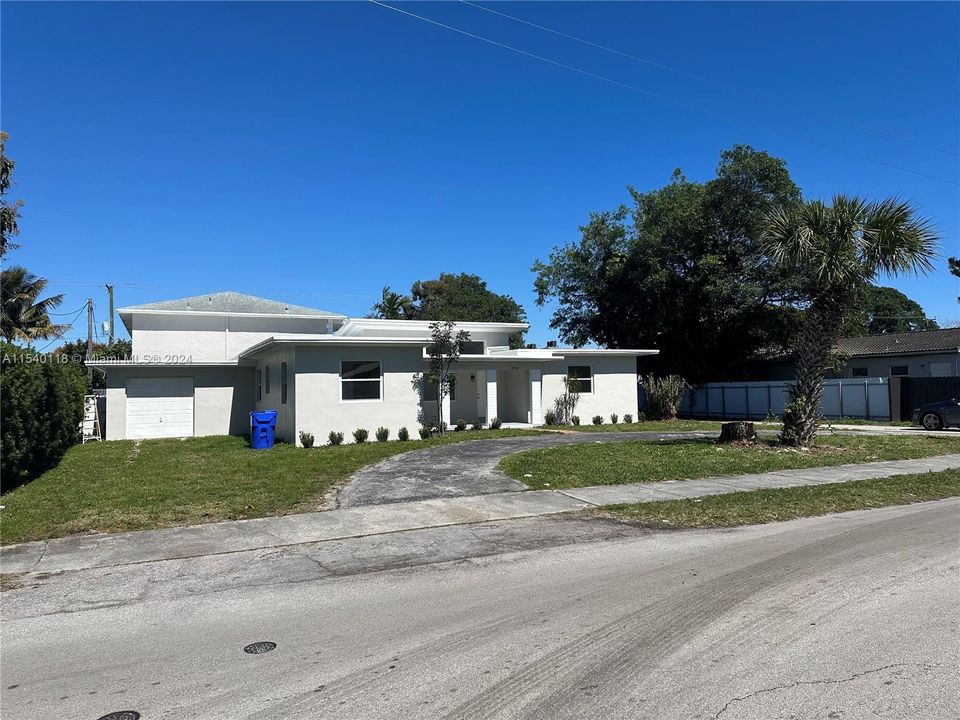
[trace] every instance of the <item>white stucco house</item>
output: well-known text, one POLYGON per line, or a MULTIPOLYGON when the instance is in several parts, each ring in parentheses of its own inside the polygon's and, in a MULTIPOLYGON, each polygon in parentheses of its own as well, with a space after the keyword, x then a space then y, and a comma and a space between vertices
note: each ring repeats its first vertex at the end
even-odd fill
MULTIPOLYGON (((231 292, 220 293, 121 308, 117 312, 132 338, 132 359, 123 361, 101 361, 93 365, 106 373, 106 439, 132 439, 249 433, 250 410, 278 410, 277 438, 296 444, 300 431, 310 432, 321 445, 330 431, 343 432, 348 442, 355 428, 389 427, 392 438, 405 425, 414 438, 421 423, 436 422, 436 393, 414 378, 428 368, 429 322, 356 318, 231 292)), ((458 418, 536 426, 563 390, 563 376, 575 372, 582 385, 577 414, 587 423, 593 415, 637 414, 636 357, 658 351, 548 348, 508 349, 508 336, 528 328, 527 324, 462 322, 456 326, 468 332, 471 340, 455 367, 456 381, 453 396, 444 399, 444 418, 452 425, 458 418)))

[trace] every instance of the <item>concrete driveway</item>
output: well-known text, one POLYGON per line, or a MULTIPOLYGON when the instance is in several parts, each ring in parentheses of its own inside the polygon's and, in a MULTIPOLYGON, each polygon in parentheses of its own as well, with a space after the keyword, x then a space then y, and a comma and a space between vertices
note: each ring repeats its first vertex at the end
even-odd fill
POLYGON ((523 490, 527 487, 497 470, 497 465, 504 456, 523 451, 569 444, 604 442, 716 437, 717 431, 703 432, 653 432, 555 433, 488 440, 474 440, 402 454, 365 468, 355 474, 341 490, 338 498, 340 507, 349 507, 399 502, 432 498, 473 496, 523 490))

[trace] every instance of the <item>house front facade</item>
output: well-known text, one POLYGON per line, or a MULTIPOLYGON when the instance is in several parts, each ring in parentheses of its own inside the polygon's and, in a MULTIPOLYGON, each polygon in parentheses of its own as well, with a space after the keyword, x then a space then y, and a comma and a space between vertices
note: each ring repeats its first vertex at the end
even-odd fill
MULTIPOLYGON (((436 391, 423 378, 429 366, 430 322, 358 318, 229 292, 122 308, 117 312, 132 338, 132 359, 93 365, 106 373, 106 436, 107 440, 247 434, 251 410, 277 410, 277 438, 298 444, 300 431, 310 433, 322 444, 331 431, 342 432, 349 443, 354 429, 387 427, 393 438, 402 426, 414 436, 420 424, 435 424, 438 417, 436 391)), ((452 426, 458 419, 489 425, 495 417, 505 424, 538 426, 564 390, 564 378, 572 374, 580 380, 580 398, 576 413, 587 423, 594 415, 637 414, 636 357, 658 351, 548 348, 509 349, 509 336, 528 328, 527 324, 460 322, 455 327, 470 335, 454 368, 454 391, 443 399, 443 419, 452 426)))
MULTIPOLYGON (((935 330, 880 334, 843 338, 838 341, 835 350, 844 359, 843 366, 828 374, 832 378, 921 377, 960 377, 960 327, 935 330)), ((793 361, 787 358, 770 361, 768 365, 768 380, 794 380, 793 361)))

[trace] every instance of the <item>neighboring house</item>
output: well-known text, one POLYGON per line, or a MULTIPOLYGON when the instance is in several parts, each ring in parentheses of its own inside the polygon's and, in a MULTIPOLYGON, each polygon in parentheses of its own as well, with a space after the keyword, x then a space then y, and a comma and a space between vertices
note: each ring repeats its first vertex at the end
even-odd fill
MULTIPOLYGON (((278 410, 277 437, 293 444, 302 430, 324 442, 330 431, 343 432, 348 442, 355 428, 389 427, 392 437, 404 425, 415 435, 418 425, 437 421, 436 390, 415 379, 428 369, 429 322, 356 318, 231 292, 121 308, 117 312, 132 338, 132 360, 90 363, 107 373, 106 439, 175 437, 248 433, 250 410, 278 410)), ((456 377, 454 396, 444 398, 444 419, 451 425, 459 419, 538 425, 563 390, 563 376, 575 372, 582 385, 577 413, 587 421, 594 415, 637 414, 636 357, 658 351, 544 348, 508 349, 509 336, 529 328, 523 323, 460 322, 455 325, 471 337, 454 369, 456 377)))
MULTIPOLYGON (((848 378, 903 377, 939 377, 960 375, 960 328, 881 334, 840 339, 836 350, 848 359, 838 372, 831 373, 830 377, 848 378)), ((768 364, 769 380, 793 380, 793 365, 789 359, 775 359, 768 364)))

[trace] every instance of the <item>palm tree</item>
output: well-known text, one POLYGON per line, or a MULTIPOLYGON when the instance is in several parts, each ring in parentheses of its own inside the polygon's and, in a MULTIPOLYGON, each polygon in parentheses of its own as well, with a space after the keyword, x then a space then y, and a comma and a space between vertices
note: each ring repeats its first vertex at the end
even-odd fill
POLYGON ((859 288, 874 279, 878 273, 893 275, 908 272, 930 272, 939 238, 929 221, 920 217, 910 204, 895 198, 872 203, 857 197, 836 195, 829 206, 820 201, 806 202, 778 209, 768 216, 763 239, 767 253, 781 266, 803 278, 808 303, 799 335, 795 342, 796 376, 784 414, 781 438, 785 444, 808 447, 814 443, 820 420, 820 404, 825 373, 833 363, 833 352, 844 320, 854 305, 859 288))
POLYGON ((49 282, 45 279, 37 277, 21 266, 15 266, 0 272, 0 333, 7 342, 19 340, 29 344, 35 340, 60 337, 69 327, 51 323, 48 313, 62 303, 64 295, 56 295, 40 299, 49 282))
POLYGON ((371 307, 371 317, 386 319, 411 319, 414 312, 413 302, 411 298, 391 290, 389 286, 385 286, 382 291, 382 299, 371 307))

